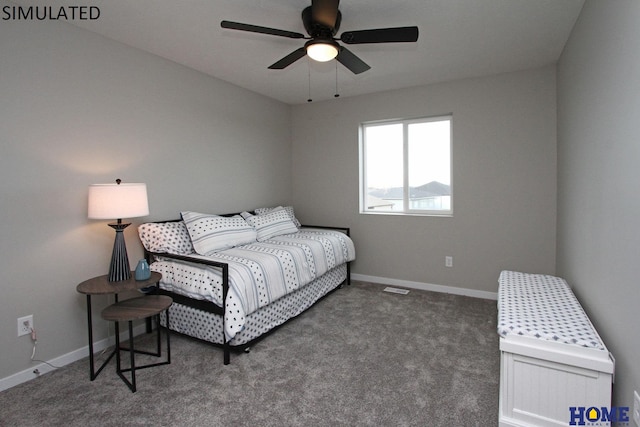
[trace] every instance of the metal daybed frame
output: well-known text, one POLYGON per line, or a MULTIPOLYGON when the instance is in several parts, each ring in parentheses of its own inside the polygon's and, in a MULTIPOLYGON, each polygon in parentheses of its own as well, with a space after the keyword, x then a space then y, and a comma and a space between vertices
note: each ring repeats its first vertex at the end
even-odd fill
MULTIPOLYGON (((222 299, 223 305, 221 307, 210 301, 194 299, 174 292, 164 290, 159 287, 154 287, 149 291, 152 293, 170 296, 175 303, 220 316, 222 321, 222 344, 206 341, 214 346, 221 346, 223 350, 223 360, 225 365, 230 364, 230 355, 232 349, 241 350, 248 352, 251 345, 263 338, 297 316, 293 316, 281 324, 258 336, 246 343, 238 345, 231 345, 226 339, 224 331, 226 303, 229 287, 229 279, 228 264, 226 263, 183 255, 167 253, 150 252, 145 247, 144 254, 150 266, 156 257, 161 257, 209 266, 220 270, 222 277, 222 299)), ((333 292, 336 289, 341 288, 344 284, 351 285, 350 260, 346 264, 346 279, 340 284, 321 297, 307 308, 311 307, 321 299, 333 292)), ((310 228, 341 231, 350 237, 350 228, 346 227, 312 226, 310 225, 303 225, 299 228, 310 228)), ((182 219, 175 219, 166 221, 154 221, 157 223, 178 222, 182 219)), ((223 216, 232 216, 238 214, 224 214, 223 216)))

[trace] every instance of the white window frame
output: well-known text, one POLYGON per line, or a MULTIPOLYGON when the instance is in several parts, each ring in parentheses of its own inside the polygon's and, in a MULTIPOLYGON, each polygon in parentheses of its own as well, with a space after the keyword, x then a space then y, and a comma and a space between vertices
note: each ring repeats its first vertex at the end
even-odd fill
POLYGON ((361 123, 359 130, 359 169, 360 173, 359 192, 359 210, 361 214, 386 215, 408 215, 449 217, 453 217, 453 158, 452 154, 453 148, 453 114, 445 114, 436 116, 406 119, 396 119, 361 123), (450 138, 449 143, 449 170, 450 202, 449 209, 428 210, 426 209, 412 209, 409 205, 410 200, 409 173, 409 146, 408 127, 410 124, 440 121, 448 121, 449 121, 450 130, 449 134, 450 138), (403 188, 404 192, 403 197, 402 210, 397 209, 381 210, 367 209, 367 193, 368 185, 367 181, 365 128, 372 126, 387 125, 392 125, 400 123, 403 127, 403 188))

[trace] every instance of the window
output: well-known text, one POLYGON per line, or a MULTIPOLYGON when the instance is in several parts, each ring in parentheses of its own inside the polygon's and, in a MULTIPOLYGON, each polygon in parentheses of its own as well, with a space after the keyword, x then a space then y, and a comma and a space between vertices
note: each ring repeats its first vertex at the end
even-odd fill
POLYGON ((360 171, 361 175, 360 196, 360 213, 373 213, 435 215, 452 216, 451 155, 451 137, 452 115, 427 118, 366 123, 361 125, 360 144, 360 171))

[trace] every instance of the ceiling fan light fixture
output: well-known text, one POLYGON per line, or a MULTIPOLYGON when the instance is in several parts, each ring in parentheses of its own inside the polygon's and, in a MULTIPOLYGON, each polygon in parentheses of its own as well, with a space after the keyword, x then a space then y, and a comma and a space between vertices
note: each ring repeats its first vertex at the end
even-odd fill
POLYGON ((331 40, 312 40, 305 45, 307 55, 314 60, 320 62, 325 62, 329 61, 333 59, 338 55, 339 51, 339 45, 335 41, 331 40))

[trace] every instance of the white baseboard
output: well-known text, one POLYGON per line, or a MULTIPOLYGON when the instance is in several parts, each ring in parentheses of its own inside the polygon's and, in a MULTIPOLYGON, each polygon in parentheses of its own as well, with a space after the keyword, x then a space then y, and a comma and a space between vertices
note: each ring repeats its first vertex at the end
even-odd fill
POLYGON ((375 276, 371 276, 352 273, 351 276, 352 280, 370 282, 378 284, 398 286, 406 288, 429 291, 459 295, 492 300, 497 300, 497 292, 492 292, 476 290, 466 288, 462 288, 426 283, 402 280, 375 276))
MULTIPOLYGON (((33 366, 27 369, 4 378, 0 379, 0 392, 20 384, 34 379, 41 375, 57 369, 47 364, 39 362, 33 361, 33 366), (39 374, 33 373, 37 369, 39 374)), ((57 367, 61 367, 89 356, 89 345, 83 347, 45 362, 57 367)), ((99 352, 115 344, 115 337, 111 336, 100 341, 94 343, 94 352, 99 352)), ((134 328, 134 337, 146 332, 146 325, 142 324, 134 328)), ((120 335, 121 340, 128 340, 128 332, 124 331, 120 335)), ((87 382, 89 379, 89 364, 87 360, 87 382)))

